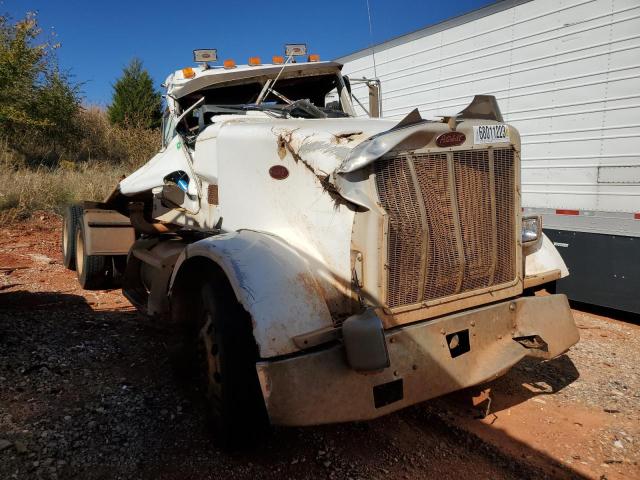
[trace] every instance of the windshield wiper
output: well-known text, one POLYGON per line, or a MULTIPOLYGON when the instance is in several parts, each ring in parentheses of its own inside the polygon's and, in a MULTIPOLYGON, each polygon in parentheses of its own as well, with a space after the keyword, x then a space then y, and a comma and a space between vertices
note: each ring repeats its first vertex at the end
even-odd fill
POLYGON ((295 110, 299 110, 307 115, 303 118, 327 118, 327 114, 317 107, 307 99, 300 99, 293 102, 288 106, 283 109, 288 112, 291 116, 295 110))

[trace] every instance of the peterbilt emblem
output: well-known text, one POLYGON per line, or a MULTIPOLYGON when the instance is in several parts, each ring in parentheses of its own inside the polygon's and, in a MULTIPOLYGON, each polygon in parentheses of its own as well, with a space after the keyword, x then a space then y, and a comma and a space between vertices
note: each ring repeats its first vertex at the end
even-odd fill
POLYGON ((466 138, 465 134, 461 132, 453 131, 443 133, 436 138, 436 142, 437 146, 442 147, 447 147, 456 146, 460 145, 465 142, 466 138))
POLYGON ((289 172, 287 168, 285 166, 279 165, 273 165, 269 170, 269 175, 273 178, 277 180, 281 180, 285 179, 289 176, 289 172))

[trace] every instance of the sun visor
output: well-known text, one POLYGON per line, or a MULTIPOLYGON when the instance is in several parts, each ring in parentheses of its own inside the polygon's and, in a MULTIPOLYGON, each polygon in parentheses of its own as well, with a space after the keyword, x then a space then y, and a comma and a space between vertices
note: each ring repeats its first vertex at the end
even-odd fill
POLYGON ((493 120, 499 122, 504 122, 503 118, 496 99, 493 95, 476 95, 468 106, 458 114, 458 118, 467 119, 476 119, 493 120))

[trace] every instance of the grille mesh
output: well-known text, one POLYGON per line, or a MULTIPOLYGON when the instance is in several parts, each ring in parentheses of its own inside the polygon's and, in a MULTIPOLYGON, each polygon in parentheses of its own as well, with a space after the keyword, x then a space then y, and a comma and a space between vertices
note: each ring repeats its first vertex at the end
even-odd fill
POLYGON ((494 149, 496 199, 501 199, 496 202, 496 216, 498 220, 497 242, 498 260, 494 282, 495 284, 507 282, 515 278, 515 263, 516 259, 514 246, 515 242, 513 235, 515 219, 513 213, 515 199, 514 195, 515 185, 513 150, 509 149, 494 149))
POLYGON ((400 155, 375 162, 376 183, 380 200, 389 217, 387 268, 387 303, 391 308, 432 300, 508 282, 515 278, 514 198, 514 155, 512 149, 495 149, 492 162, 489 150, 478 150, 412 155, 400 155))
POLYGON ((377 176, 379 195, 387 199, 384 205, 389 213, 389 251, 388 262, 395 267, 388 270, 388 283, 393 286, 395 301, 401 304, 410 304, 418 301, 418 292, 415 286, 419 283, 420 269, 415 267, 416 259, 419 265, 423 239, 423 230, 418 205, 418 200, 414 184, 405 157, 397 157, 389 160, 377 176))

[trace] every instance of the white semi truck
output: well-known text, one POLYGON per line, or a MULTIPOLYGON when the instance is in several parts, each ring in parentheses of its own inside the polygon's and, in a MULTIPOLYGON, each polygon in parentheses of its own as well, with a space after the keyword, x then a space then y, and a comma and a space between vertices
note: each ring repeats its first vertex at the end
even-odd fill
MULTIPOLYGON (((400 121, 355 117, 350 90, 337 62, 293 61, 305 48, 294 44, 286 58, 275 56, 271 65, 254 58, 245 66, 228 60, 221 66, 186 67, 171 74, 165 82, 167 103, 161 150, 144 166, 119 182, 106 200, 69 206, 63 229, 64 264, 75 269, 84 288, 104 288, 118 280, 127 298, 148 316, 180 326, 190 333, 186 348, 193 354, 221 438, 239 444, 267 424, 306 425, 374 418, 421 401, 498 377, 525 356, 547 359, 559 356, 579 340, 565 295, 534 296, 533 291, 568 273, 559 253, 541 231, 538 216, 522 216, 520 192, 520 139, 517 130, 504 123, 494 97, 478 97, 457 115, 442 121, 426 121, 416 111, 400 121), (326 104, 327 93, 336 90, 337 102, 326 104)), ((213 52, 197 52, 196 60, 216 58, 213 52)))
MULTIPOLYGON (((416 107, 427 117, 452 114, 468 104, 477 92, 496 96, 506 121, 518 129, 522 137, 522 193, 524 213, 542 215, 545 232, 559 249, 572 275, 556 283, 556 289, 574 300, 640 314, 640 120, 640 3, 636 0, 506 0, 337 59, 352 80, 354 96, 365 99, 368 94, 363 84, 354 81, 362 77, 378 80, 382 87, 382 110, 384 118, 399 119, 416 107)), ((364 110, 356 104, 357 113, 364 115, 364 110)))

